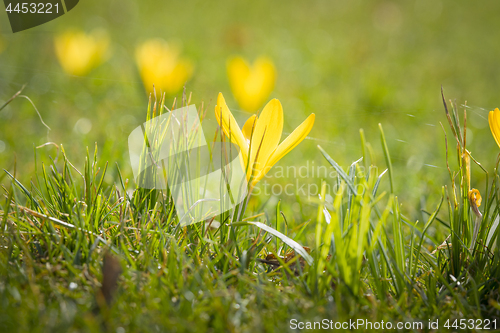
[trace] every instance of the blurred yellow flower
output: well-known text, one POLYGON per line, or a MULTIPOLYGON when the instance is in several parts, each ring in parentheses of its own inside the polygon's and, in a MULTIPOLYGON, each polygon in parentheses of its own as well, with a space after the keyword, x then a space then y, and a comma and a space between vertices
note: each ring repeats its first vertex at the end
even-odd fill
POLYGON ((153 92, 153 84, 156 90, 171 95, 179 91, 192 75, 193 69, 192 63, 187 60, 180 58, 180 50, 164 41, 159 39, 149 40, 139 46, 136 50, 136 60, 144 86, 148 92, 153 92))
MULTIPOLYGON (((480 208, 482 202, 482 198, 479 191, 477 189, 473 189, 468 191, 468 197, 470 206, 474 213, 477 217, 481 218, 482 216, 481 212, 479 210, 479 206, 480 208)), ((477 235, 477 230, 473 233, 477 235)))
POLYGON ((482 198, 479 191, 477 189, 473 189, 468 191, 468 196, 471 203, 472 204, 477 207, 480 207, 482 202, 482 198))
POLYGON ((244 59, 240 56, 229 59, 227 64, 227 68, 230 85, 234 96, 241 108, 246 111, 253 112, 258 110, 265 102, 269 97, 275 85, 276 77, 276 70, 274 64, 269 58, 263 57, 256 59, 252 66, 244 59))
POLYGON ((107 55, 109 43, 109 38, 106 32, 102 30, 96 30, 89 34, 79 31, 74 30, 65 32, 55 37, 54 44, 57 58, 64 71, 68 74, 81 76, 85 75, 104 61, 107 55))
POLYGON ((490 111, 489 113, 488 120, 491 132, 498 146, 500 147, 500 111, 497 107, 494 111, 490 111))
POLYGON ((313 113, 288 136, 285 140, 280 143, 283 126, 283 111, 281 103, 276 98, 268 102, 259 116, 253 115, 249 118, 241 130, 230 111, 221 92, 219 93, 215 110, 215 114, 220 127, 226 136, 241 149, 241 163, 246 172, 250 187, 250 191, 260 181, 276 162, 277 162, 300 143, 308 135, 314 124, 315 114, 313 113))

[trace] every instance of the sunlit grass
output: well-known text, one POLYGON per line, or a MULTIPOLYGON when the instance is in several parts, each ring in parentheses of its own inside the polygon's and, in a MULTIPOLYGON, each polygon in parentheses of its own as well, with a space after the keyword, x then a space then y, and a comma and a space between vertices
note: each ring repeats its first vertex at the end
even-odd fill
MULTIPOLYGON (((483 185, 470 178, 471 161, 482 168, 467 149, 465 112, 461 121, 455 104, 445 110, 454 136, 447 140, 448 157, 459 163, 449 163, 450 183, 441 189, 442 196, 424 221, 415 221, 407 217, 395 190, 394 168, 383 128, 379 126, 380 143, 370 145, 361 130, 361 156, 347 168, 339 165, 327 150, 319 146, 317 151, 337 173, 337 178, 323 180, 316 205, 317 213, 306 221, 291 221, 280 201, 270 212, 250 204, 237 214, 224 212, 214 220, 181 226, 169 190, 145 190, 124 178, 118 165, 100 160, 97 148, 88 151, 83 166, 74 165, 62 145, 58 157, 49 164, 38 161, 30 183, 20 183, 15 173, 5 172, 0 214, 1 218, 0 284, 1 304, 0 326, 6 331, 42 329, 51 330, 98 330, 155 331, 174 327, 179 331, 233 330, 276 331, 289 329, 289 319, 301 320, 367 318, 376 321, 424 321, 431 319, 494 319, 499 317, 499 251, 497 169, 490 171, 483 185), (375 165, 374 146, 379 146, 386 163, 375 165), (450 236, 441 238, 428 233, 438 225, 450 236), (114 183, 104 182, 105 174, 115 169, 114 183), (484 199, 479 207, 478 192, 484 199), (327 184, 335 190, 327 194, 327 184)), ((149 103, 146 121, 167 111, 163 98, 149 103)), ((35 162, 41 150, 35 149, 35 162)))

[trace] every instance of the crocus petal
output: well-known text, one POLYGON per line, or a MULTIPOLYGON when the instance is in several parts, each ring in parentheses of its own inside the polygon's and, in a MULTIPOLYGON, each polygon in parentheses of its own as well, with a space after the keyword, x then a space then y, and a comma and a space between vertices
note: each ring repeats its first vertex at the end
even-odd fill
POLYGON ((272 61, 265 57, 259 57, 251 66, 246 60, 241 57, 234 57, 228 60, 227 68, 230 86, 235 97, 242 109, 252 112, 260 108, 267 99, 274 88, 276 79, 276 70, 272 61))
POLYGON ((482 198, 479 191, 477 189, 473 189, 468 191, 468 195, 469 201, 470 206, 477 217, 482 217, 482 215, 480 211, 479 210, 480 205, 481 207, 482 198))
POLYGON ((191 62, 180 57, 180 48, 170 44, 160 39, 153 39, 145 42, 136 48, 136 60, 145 87, 148 92, 153 92, 153 84, 157 92, 164 92, 171 95, 177 92, 189 79, 192 75, 193 71, 193 66, 191 62))
POLYGON ((241 57, 231 57, 227 62, 227 69, 229 81, 234 94, 240 95, 242 91, 243 87, 243 82, 250 74, 250 67, 246 60, 241 57))
POLYGON ((269 158, 278 145, 281 138, 283 126, 283 111, 281 103, 277 99, 273 99, 265 106, 262 112, 258 117, 255 124, 253 134, 250 143, 250 165, 249 167, 253 169, 253 174, 258 175, 265 166, 269 158))
POLYGON ((255 61, 254 66, 255 76, 261 80, 261 83, 258 96, 260 97, 259 104, 263 104, 267 99, 273 90, 275 86, 276 78, 276 70, 272 60, 266 57, 260 57, 255 61))
POLYGON ((500 147, 500 111, 497 107, 494 111, 490 111, 489 113, 488 120, 491 132, 498 146, 500 147))
POLYGON ((252 115, 245 123, 243 127, 242 128, 242 133, 249 144, 250 142, 250 140, 255 121, 256 121, 257 117, 256 115, 252 115))
POLYGON ((180 60, 171 73, 166 81, 169 83, 165 85, 165 92, 168 94, 173 94, 179 90, 184 86, 191 76, 193 72, 193 65, 188 61, 184 60, 180 60))
POLYGON ((269 159, 266 166, 266 172, 277 162, 284 156, 294 148, 302 141, 305 139, 311 130, 314 124, 315 118, 315 114, 313 113, 300 125, 282 142, 278 146, 269 159))
POLYGON ((106 32, 97 30, 90 35, 77 31, 69 31, 57 36, 54 41, 56 55, 65 72, 71 75, 85 75, 91 70, 103 61, 107 52, 109 41, 106 32))
POLYGON ((243 135, 239 126, 228 108, 222 93, 219 93, 217 100, 217 104, 215 108, 215 112, 216 118, 220 126, 224 133, 230 140, 232 142, 239 146, 243 155, 243 157, 246 161, 248 154, 248 145, 243 135))

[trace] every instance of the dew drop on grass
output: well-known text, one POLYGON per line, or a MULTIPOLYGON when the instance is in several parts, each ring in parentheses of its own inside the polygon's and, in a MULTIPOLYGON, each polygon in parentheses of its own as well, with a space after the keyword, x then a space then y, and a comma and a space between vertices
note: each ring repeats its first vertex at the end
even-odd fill
POLYGON ((0 153, 4 152, 6 149, 6 145, 1 139, 0 141, 0 153))
POLYGON ((69 289, 72 290, 73 290, 77 289, 78 285, 77 283, 73 282, 72 281, 69 285, 69 289))

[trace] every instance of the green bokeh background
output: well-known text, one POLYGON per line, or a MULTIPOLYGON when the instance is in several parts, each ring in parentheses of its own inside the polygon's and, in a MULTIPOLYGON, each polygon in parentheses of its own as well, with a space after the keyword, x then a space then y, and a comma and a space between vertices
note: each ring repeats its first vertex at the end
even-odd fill
MULTIPOLYGON (((396 1, 317 1, 313 2, 267 1, 195 1, 113 0, 107 1, 85 0, 66 15, 44 25, 16 34, 11 33, 6 13, 0 13, 0 28, 3 51, 0 55, 0 105, 27 83, 24 94, 30 97, 51 129, 49 134, 26 99, 17 99, 0 112, 0 167, 12 171, 16 160, 18 178, 29 181, 34 169, 33 147, 49 142, 61 143, 75 166, 82 168, 87 145, 91 148, 97 143, 101 160, 118 164, 127 178, 132 178, 127 148, 127 135, 144 121, 148 98, 139 76, 134 57, 135 46, 150 38, 162 38, 182 45, 184 56, 195 63, 195 73, 185 87, 197 106, 204 102, 209 120, 214 122, 213 107, 217 94, 222 91, 240 123, 249 115, 239 110, 230 90, 226 73, 226 59, 238 53, 251 60, 261 55, 269 56, 275 63, 278 74, 276 87, 271 96, 281 100, 285 113, 285 132, 289 133, 313 111, 316 115, 316 123, 310 137, 280 162, 281 166, 306 164, 327 165, 315 145, 321 145, 344 169, 361 156, 359 129, 363 129, 377 156, 376 163, 382 171, 385 167, 377 123, 383 124, 394 165, 397 192, 406 212, 415 219, 420 219, 420 208, 434 208, 444 184, 449 180, 445 162, 444 134, 439 122, 447 126, 440 94, 441 84, 448 98, 456 99, 459 106, 468 100, 468 148, 487 169, 492 170, 498 150, 488 128, 487 112, 498 105, 500 37, 499 1, 480 2, 440 0, 396 1), (95 28, 107 29, 111 38, 111 53, 108 60, 84 77, 69 76, 63 72, 54 55, 53 37, 71 27, 89 32, 95 28), (92 128, 85 135, 75 126, 81 119, 92 128)), ((57 157, 54 145, 36 150, 42 162, 57 157)), ((484 176, 473 167, 473 186, 484 189, 484 176)), ((106 180, 111 184, 116 178, 116 168, 111 167, 106 180)), ((314 204, 305 197, 300 202, 314 211, 314 204)), ((281 196, 283 200, 293 203, 298 198, 281 196)), ((309 181, 319 184, 320 178, 309 181)), ((274 180, 287 183, 287 179, 274 180)))

